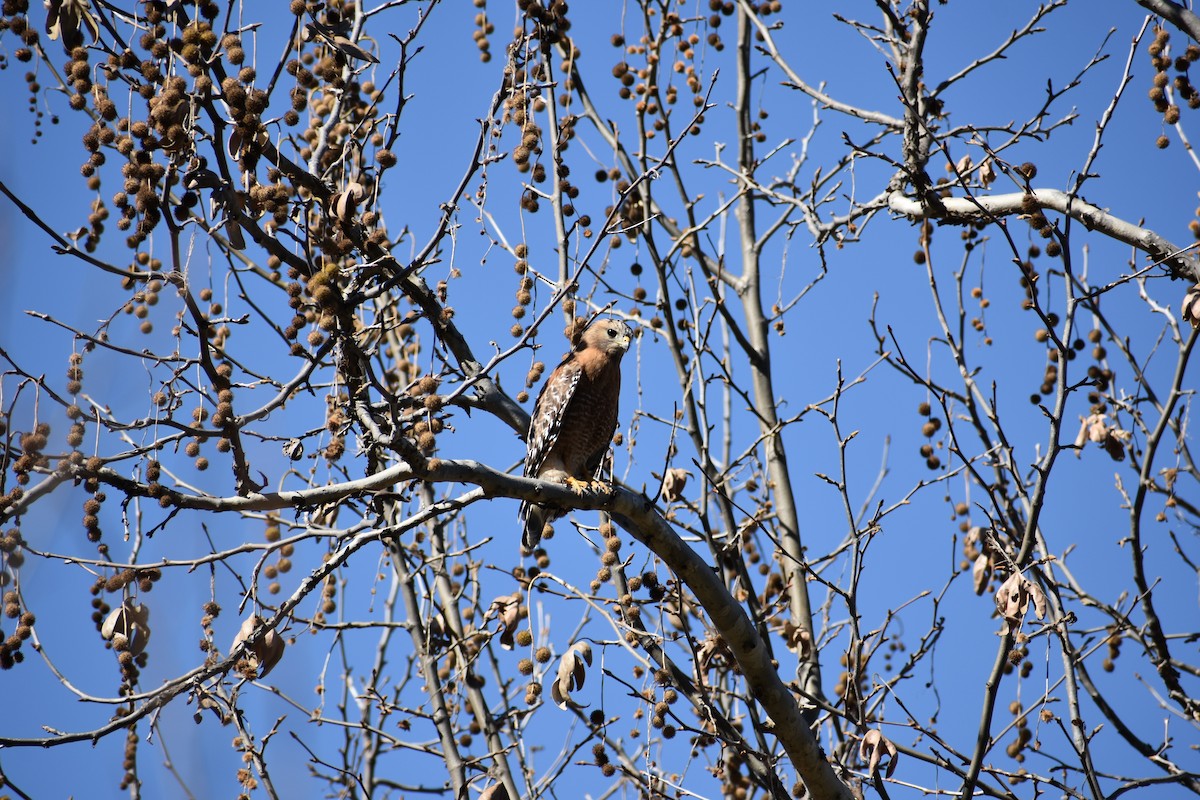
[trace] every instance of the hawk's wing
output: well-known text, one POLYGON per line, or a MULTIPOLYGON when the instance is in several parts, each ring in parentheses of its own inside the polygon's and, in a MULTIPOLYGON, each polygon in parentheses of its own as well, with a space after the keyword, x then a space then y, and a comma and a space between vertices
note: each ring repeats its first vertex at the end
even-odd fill
POLYGON ((543 462, 558 438, 566 410, 580 380, 581 368, 573 356, 567 358, 552 373, 538 395, 527 438, 527 452, 524 470, 525 477, 537 477, 543 462))
MULTIPOLYGON (((580 364, 572 356, 568 356, 551 374, 538 395, 527 436, 527 451, 524 469, 524 477, 538 477, 543 463, 559 436, 567 408, 579 382, 582 371, 580 364)), ((537 546, 543 527, 552 517, 542 508, 523 500, 519 508, 518 517, 523 526, 522 542, 527 549, 532 550, 537 546)))

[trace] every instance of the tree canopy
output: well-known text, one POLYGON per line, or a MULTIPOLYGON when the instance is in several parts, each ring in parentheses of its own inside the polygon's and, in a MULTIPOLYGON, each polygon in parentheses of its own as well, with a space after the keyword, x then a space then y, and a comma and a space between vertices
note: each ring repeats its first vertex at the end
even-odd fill
POLYGON ((1200 791, 1197 614, 1200 502, 1190 423, 1200 292, 1197 124, 1200 17, 1170 0, 785 2, 293 0, 288 4, 206 0, 4 0, 0 20, 0 91, 11 111, 0 131, 0 228, 7 307, 0 329, 0 673, 0 798, 45 796, 825 798, 953 796, 1111 798, 1136 790, 1167 798, 1200 791), (629 324, 617 430, 596 482, 584 488, 521 474, 537 391, 593 319, 629 324), (563 513, 531 549, 522 547, 521 500, 563 513))

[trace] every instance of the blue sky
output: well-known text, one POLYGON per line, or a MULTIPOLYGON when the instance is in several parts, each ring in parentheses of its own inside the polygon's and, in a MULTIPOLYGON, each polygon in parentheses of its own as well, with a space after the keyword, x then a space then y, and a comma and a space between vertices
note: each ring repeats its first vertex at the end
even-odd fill
MULTIPOLYGON (((914 362, 925 363, 927 342, 936 332, 924 270, 912 262, 918 234, 911 222, 879 215, 859 243, 827 251, 829 274, 786 319, 787 333, 775 343, 777 389, 785 417, 830 394, 839 366, 849 379, 877 360, 868 319, 874 306, 914 362)), ((1049 79, 1057 87, 1076 75, 1102 46, 1108 57, 1050 111, 1079 116, 1045 143, 1017 147, 1008 159, 1038 163, 1037 186, 1068 188, 1116 88, 1144 12, 1134 2, 1074 3, 1046 20, 1047 33, 1019 45, 1007 60, 986 66, 969 86, 945 94, 951 124, 998 124, 1023 119, 1040 105, 1049 79)), ((473 7, 437 5, 404 88, 413 94, 401 120, 400 165, 386 177, 381 208, 394 232, 407 226, 413 233, 397 252, 423 245, 461 173, 498 82, 500 59, 482 65, 470 36, 473 7)), ((48 239, 6 202, 0 204, 1 284, 0 344, 28 371, 60 381, 73 345, 69 333, 25 312, 34 310, 88 330, 117 310, 129 294, 77 260, 50 252, 48 239)), ((1145 97, 1151 75, 1143 45, 1135 59, 1134 82, 1110 127, 1086 199, 1186 245, 1197 200, 1197 170, 1178 141, 1164 151, 1152 146, 1164 127, 1145 97)), ((60 233, 84 224, 91 198, 78 174, 80 120, 57 94, 39 94, 37 106, 62 118, 31 148, 34 126, 21 66, 10 58, 0 89, 10 114, 0 128, 0 178, 60 233)), ((981 682, 996 650, 990 599, 970 593, 969 576, 956 580, 936 610, 928 597, 911 604, 901 619, 909 648, 937 613, 949 622, 933 670, 904 685, 905 702, 927 716, 940 708, 939 731, 964 743, 976 724, 981 682), (918 687, 927 680, 946 681, 940 699, 918 687)), ((860 600, 864 630, 881 625, 887 610, 925 591, 941 593, 949 565, 961 559, 951 505, 979 500, 959 477, 919 494, 873 541, 860 600)), ((970 355, 993 383, 997 402, 1021 432, 1016 451, 1029 464, 1045 444, 1045 421, 1027 398, 1041 380, 1045 349, 1032 338, 1037 321, 1014 310, 1022 297, 1004 243, 994 240, 974 252, 966 269, 968 286, 982 284, 993 308, 986 316, 994 344, 970 337, 970 355)), ((866 502, 886 451, 889 472, 873 499, 894 504, 922 477, 933 478, 916 452, 922 441, 916 394, 908 382, 880 364, 842 402, 843 432, 860 431, 847 452, 852 497, 866 502)), ((1083 584, 1119 592, 1128 586, 1114 464, 1096 448, 1060 466, 1043 525, 1056 551, 1078 545, 1069 565, 1083 584)), ((47 653, 85 693, 109 696, 118 674, 86 617, 88 574, 77 568, 30 559, 20 577, 47 653)), ((830 7, 794 4, 781 40, 801 73, 839 97, 899 115, 895 87, 867 42, 830 18, 830 7)), ((479 356, 507 346, 515 280, 510 257, 486 245, 470 205, 459 209, 461 227, 427 277, 431 284, 457 267, 464 274, 449 289, 457 320, 479 356)), ((155 645, 144 689, 199 664, 197 610, 214 585, 226 611, 216 624, 218 644, 225 648, 237 629, 239 587, 226 571, 175 573, 149 596, 155 645)), ((181 796, 160 762, 168 755, 197 797, 233 792, 232 730, 191 722, 192 708, 176 702, 159 720, 166 751, 143 746, 145 796, 181 796)), ((630 485, 654 487, 668 433, 646 417, 670 417, 680 392, 661 341, 646 333, 626 364, 621 424, 638 423, 636 459, 618 449, 616 469, 630 485)), ((120 736, 97 745, 0 752, 0 766, 32 796, 118 796, 120 736)), ((809 547, 823 553, 846 535, 841 500, 816 473, 834 474, 838 447, 829 425, 813 413, 785 432, 809 547)), ((926 71, 931 82, 954 72, 1000 42, 1034 5, 960 2, 937 6, 926 71)), ((30 662, 0 677, 8 708, 0 734, 34 736, 43 724, 62 730, 95 728, 108 714, 78 704, 29 652, 30 662)), ((218 547, 261 538, 261 526, 234 517, 185 515, 143 546, 142 561, 201 555, 212 537, 218 547)), ((149 365, 97 355, 87 360, 86 392, 125 414, 143 414, 157 374, 149 365)), ((576 3, 575 27, 594 94, 606 99, 618 128, 632 123, 606 79, 613 50, 605 40, 621 25, 611 8, 576 3)), ((477 413, 441 440, 441 454, 508 468, 523 456, 522 442, 499 422, 477 413)), ((554 241, 547 214, 516 216, 511 165, 492 166, 488 208, 508 236, 530 242, 532 261, 551 264, 554 241)), ((316 679, 338 684, 328 640, 296 631, 297 640, 271 681, 301 705, 313 705, 316 679)), ((83 494, 67 490, 23 520, 22 531, 40 550, 88 554, 79 524, 83 494)), ((304 725, 303 714, 284 699, 247 686, 243 704, 261 737, 279 715, 311 746, 332 757, 342 736, 304 725)), ((471 532, 493 537, 479 555, 503 569, 516 562, 516 501, 496 499, 468 515, 471 532)), ((813 110, 798 93, 776 86, 775 73, 760 82, 769 145, 807 133, 813 110)), ((355 557, 340 612, 347 618, 377 618, 387 586, 377 550, 355 557)), ((706 56, 725 61, 703 135, 687 140, 680 159, 710 158, 732 130, 728 104, 734 72, 723 55, 706 56)), ((1165 609, 1174 631, 1194 627, 1196 586, 1161 536, 1151 543, 1150 564, 1180 593, 1178 607, 1165 609)), ((1098 284, 1125 272, 1129 249, 1078 231, 1074 255, 1098 284)), ((802 234, 767 255, 786 267, 778 293, 787 299, 819 274, 817 255, 802 234)), ((1105 299, 1143 353, 1152 348, 1161 326, 1128 290, 1105 299)), ((1154 741, 1163 722, 1145 688, 1119 672, 1112 700, 1128 704, 1143 736, 1154 741)), ((284 797, 304 792, 306 752, 282 734, 270 745, 284 797)), ((594 562, 582 540, 562 533, 553 540, 554 570, 580 586, 589 581, 594 562)), ((1045 690, 1061 656, 1041 638, 1031 649, 1035 677, 1004 687, 1003 701, 1045 690)), ((864 129, 826 111, 811 146, 813 167, 840 153, 842 132, 857 140, 864 129)), ((274 435, 321 424, 323 397, 304 398, 261 426, 274 435)), ((963 257, 956 227, 934 233, 935 270, 946 282, 963 257)), ((164 301, 153 336, 141 340, 128 319, 113 324, 132 346, 168 347, 172 302, 164 301)), ((573 150, 585 212, 599 219, 613 189, 586 179, 585 159, 573 150)), ((294 487, 276 443, 255 452, 254 465, 274 483, 294 487)), ((583 610, 569 603, 548 603, 557 653, 583 610)), ((732 188, 716 171, 689 171, 709 210, 732 188)), ((628 266, 646 254, 628 243, 603 257, 613 279, 628 289, 628 266)), ((842 191, 874 194, 887 169, 865 163, 842 191)), ((522 352, 497 373, 505 388, 515 394, 533 357, 522 352)), ((321 546, 300 548, 285 594, 319 558, 321 546)), ((211 270, 215 297, 239 314, 235 287, 221 282, 220 263, 211 270)), ((552 365, 564 347, 550 324, 537 357, 552 365)), ((225 469, 201 476, 185 469, 182 476, 231 493, 225 469)), ((1177 310, 1183 286, 1158 280, 1150 290, 1177 310)), ((581 123, 579 139, 602 165, 611 163, 596 136, 581 123)), ((596 771, 583 768, 567 773, 593 794, 604 790, 596 771)), ((115 551, 123 523, 112 501, 103 525, 115 551)), ((399 774, 427 768, 427 763, 399 752, 388 765, 399 774)), ((1104 757, 1127 759, 1125 746, 1106 734, 1096 744, 1104 757)), ((195 282, 216 254, 199 243, 191 258, 195 282)), ((114 230, 101 254, 118 264, 129 258, 114 230)), ((838 14, 872 17, 872 3, 837 4, 838 14)), ((596 683, 588 700, 598 704, 606 691, 619 703, 620 685, 596 683)), ((1196 730, 1171 722, 1180 747, 1197 744, 1196 730)), ((350 635, 346 641, 368 655, 376 635, 350 635)), ((511 26, 508 9, 490 8, 500 32, 511 26)), ((951 367, 935 346, 931 371, 942 374, 951 367)), ((538 717, 566 733, 566 723, 547 708, 538 717)), ((828 686, 836 681, 836 656, 824 658, 828 686)), ((754 433, 742 422, 734 433, 743 446, 754 433)), ((404 645, 397 642, 390 663, 404 665, 404 645)), ((1033 241, 1025 225, 1012 226, 1019 242, 1033 241)), ((782 173, 794 144, 775 157, 782 173)), ((736 253, 732 219, 725 248, 736 253)), ((496 595, 515 588, 496 578, 496 595)), ((33 414, 28 392, 17 408, 33 414)), ((16 383, 5 380, 6 406, 16 383)), ((1068 421, 1087 409, 1069 407, 1068 421)))

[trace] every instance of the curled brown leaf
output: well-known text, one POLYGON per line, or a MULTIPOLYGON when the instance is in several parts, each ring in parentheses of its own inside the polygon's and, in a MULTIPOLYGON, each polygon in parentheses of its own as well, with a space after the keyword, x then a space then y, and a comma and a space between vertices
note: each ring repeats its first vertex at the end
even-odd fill
POLYGON ((283 639, 272 629, 267 630, 254 641, 248 642, 264 623, 263 618, 253 613, 243 623, 232 643, 230 649, 231 654, 247 642, 248 657, 251 667, 259 671, 259 677, 265 677, 281 659, 286 645, 283 639))
POLYGON ((104 639, 111 641, 117 650, 126 650, 135 656, 143 652, 150 636, 150 629, 148 625, 149 609, 130 598, 124 600, 122 604, 111 612, 102 624, 101 634, 104 639))
POLYGON ((230 247, 239 250, 245 249, 246 243, 239 223, 237 219, 244 206, 240 193, 228 186, 223 186, 212 192, 211 204, 214 217, 222 210, 226 213, 226 218, 224 223, 226 236, 230 247))
POLYGON ((1183 300, 1181 305, 1182 311, 1182 318, 1193 326, 1193 328, 1200 328, 1200 283, 1197 283, 1188 289, 1183 300))
POLYGON ((511 594, 494 599, 489 610, 489 616, 494 613, 497 617, 501 624, 500 645, 507 650, 512 650, 514 646, 514 638, 522 617, 520 605, 522 595, 519 590, 511 594))
POLYGON ((586 676, 586 668, 592 664, 592 651, 589 643, 585 641, 575 643, 563 656, 551 689, 552 697, 559 708, 565 710, 569 708, 577 709, 586 707, 571 698, 571 692, 583 688, 586 676))
POLYGON ((989 158, 984 161, 979 170, 979 175, 980 181, 984 188, 988 188, 996 179, 996 173, 992 159, 989 158))
POLYGON ((860 758, 867 763, 867 772, 872 775, 877 775, 881 759, 886 755, 888 760, 885 772, 885 777, 891 777, 895 769, 898 759, 898 751, 895 745, 877 729, 871 729, 865 734, 860 743, 859 754, 860 758))
POLYGON ((812 636, 810 631, 787 620, 783 626, 783 630, 785 641, 789 649, 796 654, 803 660, 810 657, 812 650, 812 636))
POLYGON ((1081 417, 1081 427, 1073 445, 1080 450, 1077 450, 1077 457, 1081 457, 1082 453, 1081 449, 1088 440, 1101 445, 1114 461, 1123 461, 1125 457, 1125 445, 1131 438, 1130 432, 1117 426, 1114 421, 1102 413, 1094 413, 1086 417, 1081 417))
POLYGON ((376 64, 380 63, 378 58, 364 49, 344 34, 349 32, 348 27, 342 25, 332 26, 319 22, 313 21, 306 24, 302 32, 302 38, 306 41, 315 41, 319 39, 342 54, 347 57, 365 61, 376 64))
POLYGON ((998 613, 1005 621, 1001 634, 1019 629, 1032 601, 1034 605, 1035 613, 1039 619, 1044 619, 1047 610, 1046 597, 1041 587, 1018 572, 1014 572, 1004 582, 995 594, 995 601, 998 613))
POLYGON ((367 192, 361 183, 351 181, 344 190, 334 193, 329 200, 329 213, 343 224, 349 224, 357 213, 358 207, 367 192))
POLYGON ((64 49, 69 53, 75 48, 85 45, 80 25, 86 26, 94 42, 99 36, 99 26, 97 20, 90 10, 88 0, 46 0, 47 16, 45 30, 50 39, 57 40, 61 38, 64 49))
POLYGON ((1033 602, 1036 615, 1040 621, 1045 618, 1047 610, 1047 599, 1045 593, 1037 582, 1026 580, 1026 586, 1033 602))
POLYGON ((686 470, 679 468, 672 468, 667 470, 663 480, 662 493, 664 499, 668 502, 674 502, 680 499, 690 474, 686 470))
POLYGON ((993 569, 991 556, 986 553, 981 553, 975 560, 973 567, 973 585, 974 591, 977 596, 982 595, 992 574, 993 569))

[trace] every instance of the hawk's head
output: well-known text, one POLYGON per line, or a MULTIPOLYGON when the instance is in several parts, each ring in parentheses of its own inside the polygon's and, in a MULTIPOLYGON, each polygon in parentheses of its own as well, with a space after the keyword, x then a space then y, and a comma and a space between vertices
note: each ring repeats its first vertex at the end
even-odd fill
POLYGON ((595 348, 611 356, 619 357, 627 351, 630 345, 632 337, 632 330, 627 324, 619 320, 611 319, 597 319, 583 332, 577 349, 595 348))

